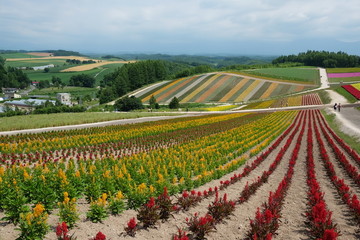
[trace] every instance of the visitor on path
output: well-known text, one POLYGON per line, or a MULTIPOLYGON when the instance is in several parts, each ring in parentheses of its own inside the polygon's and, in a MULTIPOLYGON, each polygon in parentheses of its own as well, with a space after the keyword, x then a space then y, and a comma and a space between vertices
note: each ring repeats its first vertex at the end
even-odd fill
POLYGON ((340 102, 337 107, 339 112, 340 112, 341 104, 340 106, 340 102))
POLYGON ((336 112, 337 107, 337 103, 335 103, 333 107, 336 112))

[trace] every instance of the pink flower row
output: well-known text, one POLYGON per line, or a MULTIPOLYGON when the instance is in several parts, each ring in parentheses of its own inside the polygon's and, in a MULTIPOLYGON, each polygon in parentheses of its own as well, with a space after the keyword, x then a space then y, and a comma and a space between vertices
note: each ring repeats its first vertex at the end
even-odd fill
POLYGON ((360 76, 360 72, 353 72, 351 73, 331 73, 327 74, 329 78, 343 78, 352 77, 356 77, 360 76))

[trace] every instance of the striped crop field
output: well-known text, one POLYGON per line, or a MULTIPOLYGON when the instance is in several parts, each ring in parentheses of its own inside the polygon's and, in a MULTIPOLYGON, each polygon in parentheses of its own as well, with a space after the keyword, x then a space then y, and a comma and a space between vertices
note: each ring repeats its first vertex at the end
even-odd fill
POLYGON ((316 93, 312 93, 310 94, 300 95, 277 99, 263 101, 259 102, 255 102, 247 105, 246 107, 245 107, 241 109, 257 109, 274 108, 289 107, 296 106, 315 105, 319 105, 323 104, 318 94, 316 93))
POLYGON ((332 82, 349 82, 347 83, 353 82, 360 81, 360 68, 336 68, 334 69, 326 69, 329 81, 332 82))
POLYGON ((149 91, 142 91, 141 93, 137 93, 136 96, 141 99, 143 103, 147 103, 153 95, 159 104, 167 104, 175 97, 179 98, 180 103, 212 103, 216 102, 223 103, 234 103, 245 102, 251 100, 265 99, 280 95, 283 95, 306 90, 314 85, 289 82, 278 82, 265 79, 249 77, 231 73, 209 73, 170 81, 155 88, 149 88, 149 91))

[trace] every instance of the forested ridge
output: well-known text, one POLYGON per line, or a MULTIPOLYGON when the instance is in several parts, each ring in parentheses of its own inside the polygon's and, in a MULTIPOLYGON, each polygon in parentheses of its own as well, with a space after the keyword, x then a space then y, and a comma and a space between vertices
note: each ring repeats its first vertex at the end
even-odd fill
POLYGON ((360 66, 360 56, 354 55, 350 55, 344 52, 338 51, 340 52, 317 51, 312 51, 308 50, 310 51, 300 53, 297 55, 293 55, 281 56, 277 58, 272 61, 273 64, 278 64, 282 63, 291 62, 301 63, 306 66, 315 66, 328 68, 345 67, 353 67, 360 66))

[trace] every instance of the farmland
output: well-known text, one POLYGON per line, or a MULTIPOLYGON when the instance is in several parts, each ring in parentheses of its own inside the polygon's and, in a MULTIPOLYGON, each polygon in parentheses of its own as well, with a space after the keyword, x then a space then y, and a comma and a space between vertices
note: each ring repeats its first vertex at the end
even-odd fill
MULTIPOLYGON (((305 110, 264 114, 233 114, 185 118, 130 125, 46 133, 1 137, 0 142, 1 151, 0 186, 2 215, 15 218, 20 215, 10 215, 12 203, 7 196, 11 196, 24 204, 42 203, 49 212, 49 224, 55 227, 59 220, 57 202, 62 202, 65 191, 70 199, 74 198, 79 216, 72 231, 79 239, 87 239, 100 230, 110 238, 118 238, 131 218, 139 216, 139 206, 154 206, 147 203, 151 196, 158 197, 166 186, 169 195, 177 194, 178 198, 170 197, 173 217, 156 224, 156 228, 149 226, 148 231, 140 228, 146 223, 137 219, 136 239, 156 238, 171 239, 172 234, 178 234, 177 227, 194 236, 202 233, 188 229, 191 221, 207 216, 211 231, 204 234, 208 239, 231 238, 239 237, 243 239, 249 234, 264 234, 278 234, 278 239, 317 237, 341 232, 343 239, 355 239, 360 210, 357 198, 359 193, 358 178, 360 157, 331 130, 318 110, 305 110), (106 206, 120 190, 129 209, 117 216, 110 216, 102 218, 103 224, 86 221, 86 214, 89 210, 91 200, 104 196, 106 206), (308 206, 308 202, 325 212, 331 223, 322 227, 312 224, 316 213, 308 206), (217 202, 230 203, 232 210, 220 218, 211 206, 217 202), (266 213, 270 216, 272 227, 261 224, 260 217, 266 213), (316 191, 321 198, 314 198, 316 191)), ((7 223, 1 230, 1 236, 12 239, 17 233, 10 230, 15 226, 7 223)), ((49 232, 46 239, 55 238, 55 232, 49 232)))
POLYGON ((233 73, 211 73, 173 80, 166 83, 156 88, 141 92, 134 96, 141 98, 143 102, 148 102, 152 95, 156 98, 159 103, 169 103, 174 96, 178 98, 181 103, 194 102, 208 102, 231 103, 236 103, 254 100, 264 99, 286 94, 303 91, 314 87, 314 85, 308 84, 302 84, 268 80, 259 78, 253 78, 233 73))
POLYGON ((27 54, 23 53, 16 53, 12 54, 1 54, 0 56, 6 59, 6 66, 19 67, 26 68, 30 68, 38 66, 43 66, 52 64, 56 67, 50 68, 48 72, 31 70, 24 70, 30 79, 37 82, 40 81, 51 80, 52 77, 58 77, 66 84, 68 84, 69 80, 72 76, 77 75, 81 73, 96 76, 97 83, 99 84, 100 80, 102 80, 104 75, 111 72, 114 68, 119 67, 128 62, 125 61, 112 61, 100 59, 94 59, 86 57, 76 56, 45 56, 40 53, 27 54), (68 59, 74 59, 82 61, 91 60, 95 61, 97 63, 76 65, 77 64, 70 64, 65 61, 68 59))
POLYGON ((328 69, 327 68, 328 77, 330 82, 356 82, 360 81, 360 68, 338 68, 330 69, 332 68, 328 69))
POLYGON ((262 69, 248 70, 244 72, 256 75, 278 79, 290 80, 306 82, 313 82, 318 83, 319 81, 319 77, 318 70, 313 68, 264 68, 262 69))

